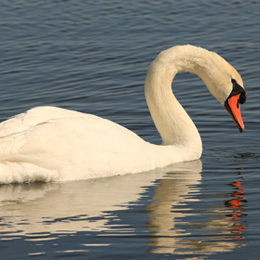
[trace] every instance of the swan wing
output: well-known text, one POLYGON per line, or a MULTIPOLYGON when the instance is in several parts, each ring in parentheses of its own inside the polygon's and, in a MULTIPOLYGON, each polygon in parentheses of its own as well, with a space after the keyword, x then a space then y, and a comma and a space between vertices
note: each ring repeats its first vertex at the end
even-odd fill
POLYGON ((93 115, 57 108, 43 107, 30 110, 6 121, 0 125, 0 176, 4 176, 4 180, 0 178, 0 182, 30 181, 41 180, 66 180, 105 176, 110 175, 119 174, 128 163, 130 172, 132 167, 130 158, 141 152, 142 145, 146 142, 129 130, 111 121, 93 115))

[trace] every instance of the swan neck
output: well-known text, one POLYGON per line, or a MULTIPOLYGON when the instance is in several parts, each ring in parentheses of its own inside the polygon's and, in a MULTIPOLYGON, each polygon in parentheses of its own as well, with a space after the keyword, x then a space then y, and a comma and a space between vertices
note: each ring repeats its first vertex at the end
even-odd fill
POLYGON ((202 148, 201 139, 197 129, 193 122, 174 95, 172 91, 172 82, 176 74, 182 71, 188 71, 199 75, 198 70, 200 70, 201 66, 198 62, 193 62, 194 59, 191 56, 187 51, 179 50, 175 47, 162 52, 153 62, 148 71, 145 83, 145 93, 148 106, 157 129, 161 136, 163 145, 172 145, 180 147, 185 147, 186 151, 190 149, 194 152, 197 148, 199 156, 200 156, 202 148))

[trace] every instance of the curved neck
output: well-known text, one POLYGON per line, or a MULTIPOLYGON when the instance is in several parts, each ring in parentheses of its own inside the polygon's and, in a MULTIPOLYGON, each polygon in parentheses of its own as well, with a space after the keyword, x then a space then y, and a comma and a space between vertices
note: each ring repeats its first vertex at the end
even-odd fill
POLYGON ((185 47, 178 46, 167 50, 158 55, 158 56, 151 65, 148 71, 145 83, 145 95, 150 112, 157 129, 161 136, 163 144, 183 147, 193 153, 194 152, 200 155, 202 151, 201 139, 197 129, 193 122, 186 112, 175 97, 172 91, 172 82, 176 74, 182 71, 186 71, 194 73, 201 77, 205 82, 207 79, 205 71, 208 66, 203 57, 203 49, 191 46, 185 47))

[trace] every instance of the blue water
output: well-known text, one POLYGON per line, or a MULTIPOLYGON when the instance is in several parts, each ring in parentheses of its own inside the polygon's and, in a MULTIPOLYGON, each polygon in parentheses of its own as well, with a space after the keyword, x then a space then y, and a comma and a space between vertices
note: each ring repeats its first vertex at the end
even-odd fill
POLYGON ((0 243, 1 259, 201 259, 259 259, 260 250, 259 197, 260 137, 259 101, 260 93, 259 85, 260 49, 259 18, 260 4, 256 1, 100 1, 39 1, 1 1, 0 16, 0 117, 1 121, 35 106, 52 105, 94 114, 110 119, 131 129, 148 141, 159 144, 161 139, 154 126, 144 99, 143 84, 149 65, 159 52, 174 45, 190 43, 219 53, 241 73, 249 100, 241 107, 246 129, 241 135, 223 107, 211 97, 203 83, 197 76, 185 73, 177 75, 173 85, 174 92, 197 126, 202 137, 204 150, 200 161, 175 165, 145 173, 63 183, 45 183, 4 185, 0 186, 0 243))

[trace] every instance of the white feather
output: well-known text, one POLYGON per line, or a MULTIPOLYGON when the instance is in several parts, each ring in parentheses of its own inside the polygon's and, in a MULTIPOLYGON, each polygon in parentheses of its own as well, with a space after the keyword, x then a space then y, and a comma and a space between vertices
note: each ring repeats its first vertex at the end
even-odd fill
POLYGON ((165 51, 158 55, 157 59, 152 63, 148 72, 145 84, 145 92, 148 105, 155 124, 163 140, 163 145, 156 145, 148 143, 129 130, 113 122, 96 116, 54 107, 38 107, 16 116, 0 124, 0 183, 36 181, 60 181, 99 177, 140 172, 178 162, 200 159, 202 151, 201 139, 198 132, 192 121, 172 93, 171 84, 176 73, 185 70, 196 73, 206 82, 209 89, 219 101, 223 103, 222 97, 226 97, 231 91, 229 74, 227 70, 239 77, 227 62, 216 54, 194 46, 178 46, 165 51), (222 88, 215 89, 219 82, 222 83, 222 88), (219 78, 219 71, 223 71, 223 77, 219 78))

